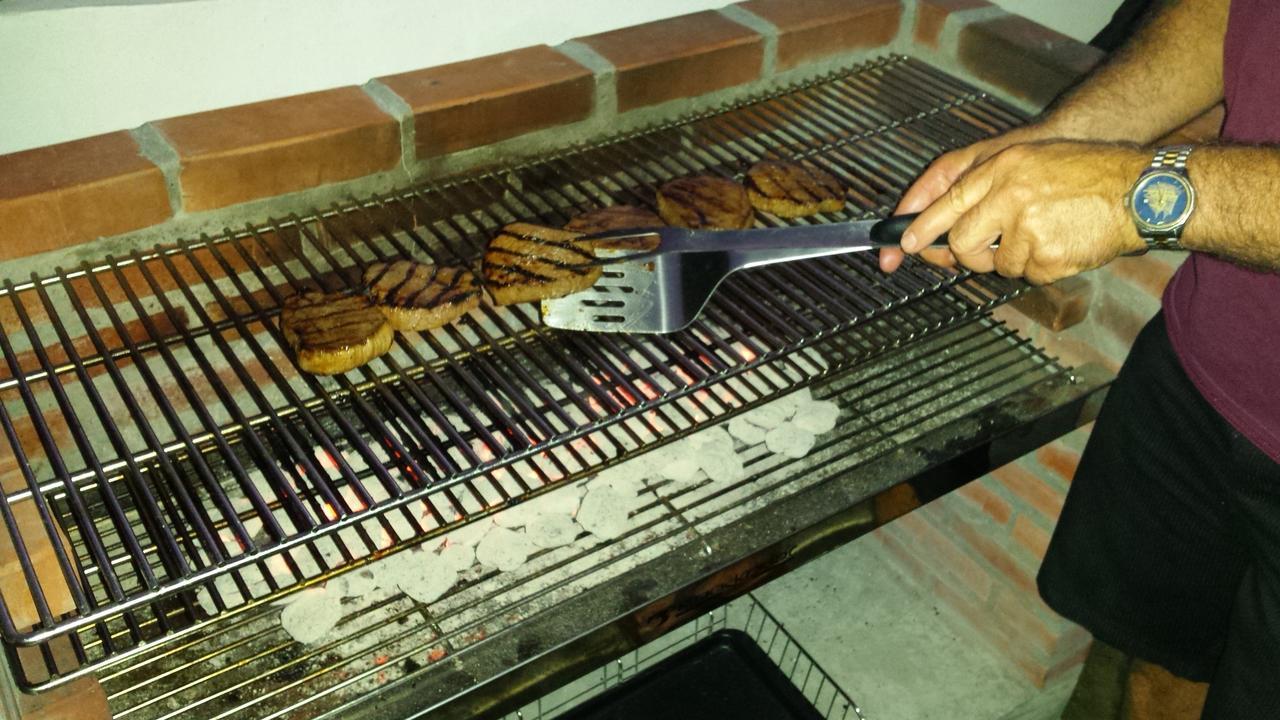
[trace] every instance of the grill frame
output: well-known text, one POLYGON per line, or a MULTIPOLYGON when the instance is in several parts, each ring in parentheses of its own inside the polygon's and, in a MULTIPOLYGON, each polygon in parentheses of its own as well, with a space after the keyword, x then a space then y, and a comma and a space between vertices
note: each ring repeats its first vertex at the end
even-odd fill
MULTIPOLYGON (((206 286, 215 287, 214 277, 191 257, 205 250, 224 271, 235 269, 223 251, 231 251, 259 277, 261 286, 273 290, 261 306, 250 288, 241 284, 234 272, 228 274, 240 295, 251 302, 249 313, 239 313, 226 293, 216 291, 213 296, 228 317, 221 321, 202 315, 196 329, 177 327, 171 332, 193 346, 202 336, 217 344, 221 332, 232 329, 248 337, 247 325, 258 320, 273 329, 270 319, 281 298, 261 269, 253 265, 254 247, 264 249, 278 267, 321 262, 304 254, 291 260, 273 255, 272 240, 295 232, 299 240, 317 248, 321 259, 331 266, 341 266, 329 246, 338 223, 364 214, 402 219, 405 213, 416 223, 420 207, 454 228, 459 236, 473 238, 484 233, 469 232, 459 219, 477 216, 459 196, 477 202, 476 207, 505 208, 511 219, 542 218, 544 211, 531 204, 522 205, 529 213, 516 215, 517 204, 533 203, 532 196, 548 208, 555 209, 540 190, 531 190, 517 173, 529 171, 536 180, 540 175, 529 168, 560 168, 584 158, 587 171, 610 177, 614 190, 603 180, 569 182, 582 198, 650 202, 639 188, 651 188, 664 171, 669 178, 699 170, 688 157, 726 161, 751 155, 750 150, 729 152, 726 147, 755 148, 757 158, 785 149, 790 157, 811 159, 822 164, 834 155, 848 160, 861 143, 879 153, 877 169, 852 164, 839 172, 850 186, 856 209, 842 216, 863 218, 885 213, 897 192, 930 156, 950 147, 986 135, 982 124, 967 125, 950 111, 966 117, 984 117, 987 130, 1008 126, 1022 120, 1016 110, 914 60, 897 56, 865 64, 741 103, 580 148, 574 148, 531 163, 480 174, 481 185, 467 186, 473 176, 331 208, 302 218, 296 215, 214 237, 208 236, 146 253, 135 251, 120 259, 108 257, 105 263, 39 277, 23 283, 6 282, 0 290, 0 302, 14 303, 18 294, 35 291, 48 309, 56 305, 45 296, 49 288, 68 287, 75 281, 86 281, 109 315, 112 327, 125 325, 100 278, 114 278, 125 291, 128 303, 146 325, 141 296, 131 292, 122 280, 125 270, 136 267, 151 286, 163 284, 146 274, 150 264, 162 266, 176 279, 183 274, 176 263, 188 262, 206 286), (782 110, 808 113, 813 127, 824 129, 836 139, 816 144, 785 123, 771 126, 782 110), (616 159, 623 146, 643 149, 649 179, 635 169, 605 172, 607 158, 616 159), (877 84, 864 78, 847 80, 858 72, 890 74, 906 88, 898 95, 876 96, 877 84), (846 101, 867 103, 864 116, 835 105, 831 98, 804 93, 815 87, 839 87, 835 94, 846 101), (670 154, 654 138, 661 133, 675 133, 680 142, 670 154), (718 140, 702 146, 697 136, 680 136, 681 128, 695 127, 718 140), (892 133, 903 127, 901 137, 892 133), (937 120, 936 126, 923 121, 937 120)), ((589 446, 606 440, 617 448, 625 448, 628 438, 619 439, 611 432, 626 435, 641 448, 651 448, 691 433, 712 418, 723 419, 768 400, 775 392, 807 385, 837 370, 848 368, 890 347, 931 334, 967 317, 975 317, 1020 292, 1023 286, 991 278, 963 276, 951 277, 917 264, 883 282, 898 300, 877 304, 875 295, 866 291, 875 271, 865 262, 827 259, 812 264, 848 281, 860 291, 837 297, 818 319, 801 314, 786 315, 778 305, 750 300, 752 291, 768 298, 774 293, 794 302, 808 294, 830 287, 830 280, 816 279, 806 269, 779 267, 769 275, 747 275, 730 284, 708 316, 708 321, 732 329, 735 321, 754 330, 760 337, 769 337, 793 322, 809 334, 784 344, 785 351, 757 352, 755 358, 714 374, 700 370, 678 341, 654 340, 673 365, 694 377, 694 370, 703 376, 651 401, 620 403, 614 392, 619 386, 634 397, 643 397, 632 376, 643 376, 635 362, 626 360, 639 343, 625 338, 600 340, 599 348, 575 339, 566 346, 590 354, 619 358, 609 379, 616 384, 593 394, 598 403, 613 403, 610 414, 555 436, 554 444, 567 447, 578 462, 577 470, 562 467, 563 476, 537 487, 524 487, 520 497, 531 496, 625 458, 625 452, 612 456, 589 446), (886 347, 866 346, 839 349, 826 363, 801 367, 804 352, 850 330, 888 315, 913 316, 916 324, 900 336, 884 338, 886 347), (634 424, 644 424, 649 412, 658 412, 673 433, 661 435, 659 441, 638 436, 634 424), (720 414, 714 413, 715 393, 704 402, 698 393, 724 386, 739 394, 734 405, 722 405, 720 414), (779 370, 787 367, 796 374, 777 386, 755 371, 765 366, 779 370), (600 461, 590 463, 571 443, 583 440, 600 461), (748 389, 755 382, 764 387, 754 395, 729 381, 742 378, 748 389), (683 423, 665 413, 691 417, 701 412, 704 421, 683 423), (852 311, 851 318, 839 323, 836 311, 852 311), (926 301, 945 299, 941 306, 929 306, 926 301), (741 305, 753 308, 748 314, 735 309, 741 305)), ((311 547, 313 542, 375 519, 383 518, 429 494, 447 494, 451 488, 466 488, 475 496, 482 495, 468 481, 494 473, 504 466, 525 460, 553 446, 550 442, 508 452, 487 465, 474 465, 468 471, 454 474, 416 494, 405 494, 357 514, 342 514, 311 531, 273 545, 268 551, 245 554, 229 562, 197 572, 177 572, 177 578, 162 584, 147 580, 147 592, 126 599, 124 591, 109 587, 110 603, 67 618, 53 618, 38 598, 37 605, 43 612, 39 629, 24 633, 15 628, 7 611, 0 614, 10 660, 17 662, 13 645, 36 646, 69 634, 82 665, 74 671, 60 672, 48 662, 50 673, 44 680, 20 679, 24 687, 51 687, 127 657, 145 645, 137 618, 128 615, 176 596, 190 619, 198 618, 192 599, 184 593, 240 567, 248 568, 293 548, 311 547), (79 637, 95 630, 105 651, 95 662, 79 637), (134 636, 118 650, 109 647, 122 621, 134 636), (115 631, 105 627, 103 620, 117 622, 115 631)), ((376 416, 375 408, 362 398, 375 395, 383 402, 394 405, 398 402, 387 385, 388 377, 398 377, 410 387, 434 368, 456 371, 461 360, 436 339, 429 340, 438 357, 433 363, 415 350, 409 356, 420 361, 413 369, 402 367, 382 376, 361 371, 363 382, 348 382, 333 391, 326 390, 278 411, 266 398, 254 404, 269 411, 258 416, 246 415, 229 424, 209 423, 209 434, 183 436, 167 444, 157 439, 152 445, 178 456, 184 451, 191 457, 199 457, 202 444, 217 444, 232 464, 238 456, 232 448, 254 433, 244 430, 301 419, 312 435, 322 439, 332 433, 314 410, 322 408, 339 426, 339 434, 358 438, 360 429, 343 421, 342 402, 366 403, 360 411, 366 416, 376 416)), ((136 342, 123 332, 121 346, 115 349, 95 338, 94 355, 63 366, 40 354, 41 343, 31 342, 42 372, 24 374, 7 339, 0 339, 0 346, 12 375, 24 375, 24 383, 11 379, 0 382, 0 390, 24 391, 31 383, 73 373, 83 377, 100 366, 118 387, 128 384, 111 370, 120 362, 152 352, 165 355, 164 331, 148 325, 145 329, 154 342, 136 342)), ((52 481, 40 484, 30 472, 30 463, 21 462, 29 489, 6 495, 0 509, 10 527, 14 527, 9 504, 94 482, 112 482, 111 473, 124 469, 142 476, 144 463, 159 462, 162 473, 180 479, 184 474, 163 466, 168 460, 165 451, 122 456, 117 461, 81 469, 55 468, 55 474, 70 478, 70 482, 52 481)), ((383 549, 375 548, 366 555, 311 575, 291 567, 295 582, 261 597, 234 605, 223 617, 249 610, 383 555, 383 549)), ((523 329, 490 339, 489 350, 494 354, 521 352, 533 356, 521 343, 531 344, 539 339, 535 318, 529 318, 525 310, 523 329)), ((462 514, 460 519, 439 524, 393 543, 392 550, 402 550, 439 535, 460 524, 495 512, 501 508, 493 505, 478 512, 462 514)), ((712 358, 724 350, 724 338, 704 328, 690 332, 694 348, 712 358)), ((479 417, 464 417, 464 425, 494 453, 504 446, 479 417)), ((169 608, 153 609, 151 620, 142 622, 161 625, 163 639, 175 638, 214 620, 201 620, 173 632, 167 626, 169 608)), ((11 445, 21 446, 8 411, 0 416, 11 445)), ((429 254, 433 246, 428 238, 406 234, 421 254, 429 254)), ((326 502, 341 505, 339 494, 321 482, 316 486, 326 502)), ((486 208, 476 226, 491 229, 498 217, 486 208)), ((326 283, 334 275, 316 266, 306 268, 310 276, 326 283)), ((99 567, 112 565, 102 559, 106 551, 89 542, 89 549, 99 567)), ((252 378, 244 367, 234 368, 243 385, 252 392, 252 378)), ((22 329, 35 341, 39 335, 18 309, 22 329)), ((309 519, 305 503, 298 498, 294 510, 300 522, 309 519)), ((455 395, 448 404, 465 415, 468 404, 455 395)), ((86 327, 93 327, 84 307, 74 308, 86 327)), ((395 482, 374 469, 370 474, 393 488, 395 482)), ((170 511, 199 517, 201 508, 192 503, 192 509, 170 511)), ((376 233, 363 238, 353 225, 348 231, 366 241, 379 242, 376 233)), ((45 509, 40 515, 49 523, 58 522, 55 514, 45 509)), ((148 554, 141 547, 128 549, 131 556, 143 558, 148 554)), ((206 533, 199 540, 213 548, 219 542, 206 533)), ((434 235, 440 241, 437 252, 446 247, 447 232, 434 235)), ((242 540, 252 541, 243 526, 234 529, 242 540)), ((71 561, 63 557, 64 573, 73 577, 71 561)), ((177 539, 172 540, 170 552, 182 557, 177 539)), ((409 462, 411 472, 424 476, 421 467, 409 462)), ((180 506, 184 501, 180 483, 175 491, 180 506)), ((753 337, 730 334, 730 340, 745 341, 753 337)), ((455 256, 475 256, 478 246, 467 253, 454 252, 455 256)), ((163 313, 171 318, 178 312, 166 305, 163 313)), ((307 469, 306 476, 323 477, 319 470, 307 469)), ((460 433, 454 441, 459 448, 467 444, 460 433)), ((201 313, 202 304, 191 299, 189 305, 201 313)), ((569 201, 568 189, 553 191, 569 201)), ((92 606, 87 597, 78 598, 82 607, 92 606)), ((265 446, 254 451, 263 456, 271 454, 265 446)), ((295 455, 305 455, 300 446, 290 450, 295 455)), ((223 511, 229 521, 239 513, 223 511)), ((485 395, 474 386, 469 389, 477 396, 485 395)), ((567 176, 572 177, 577 168, 571 164, 567 176)), ((61 341, 65 332, 55 320, 61 341)), ((589 390, 592 381, 578 377, 589 390)), ((335 444, 325 448, 332 453, 340 448, 335 444)), ((53 542, 55 552, 61 552, 61 543, 53 542)), ((282 478, 279 486, 286 489, 290 484, 282 478)), ((405 458, 414 456, 401 445, 405 458)), ((282 433, 286 440, 294 436, 287 430, 282 433)), ((450 503, 461 508, 464 502, 455 500, 450 503)), ((270 505, 259 497, 254 504, 270 505)), ((268 354, 260 346, 254 354, 268 354)), ((24 561, 24 570, 31 571, 30 563, 24 561)), ((74 492, 68 492, 69 499, 75 503, 74 492)), ((217 372, 205 367, 206 376, 217 372)), ((270 361, 261 364, 270 372, 270 361)), ((764 216, 767 223, 779 222, 764 216)), ((264 518, 272 513, 258 511, 264 518)), ((384 239, 394 244, 393 235, 384 239)), ((502 378, 489 371, 488 377, 502 378)), ((421 405, 429 409, 430 399, 421 405)), ((165 366, 173 365, 166 356, 165 366)))

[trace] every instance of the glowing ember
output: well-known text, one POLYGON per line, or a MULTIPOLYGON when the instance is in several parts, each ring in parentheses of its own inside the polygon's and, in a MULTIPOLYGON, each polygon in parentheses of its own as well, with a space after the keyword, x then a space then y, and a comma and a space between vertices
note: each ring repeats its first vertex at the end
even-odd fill
POLYGON ((384 665, 389 661, 389 656, 384 654, 374 657, 374 663, 379 666, 384 665))

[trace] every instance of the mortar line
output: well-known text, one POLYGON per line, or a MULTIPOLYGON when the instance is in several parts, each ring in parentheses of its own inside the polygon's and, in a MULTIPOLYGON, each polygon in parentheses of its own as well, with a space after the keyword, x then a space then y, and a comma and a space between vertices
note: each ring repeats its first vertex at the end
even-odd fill
POLYGON ((763 51, 761 71, 761 78, 771 78, 777 73, 777 55, 779 28, 772 22, 738 5, 728 5, 717 10, 723 16, 760 34, 763 39, 763 51))
POLYGON ((138 144, 141 155, 156 165, 161 171, 164 179, 171 212, 175 218, 184 212, 184 204, 181 187, 181 159, 176 149, 162 131, 151 122, 150 121, 128 131, 138 144))
POLYGON ((617 71, 612 62, 588 45, 577 40, 568 40, 554 47, 555 50, 592 71, 595 79, 594 102, 592 120, 607 121, 618 116, 617 71))
POLYGON ((413 109, 407 102, 387 86, 375 78, 368 81, 360 86, 363 92, 372 99, 377 106, 397 121, 399 129, 401 152, 401 168, 408 177, 412 178, 414 174, 411 169, 416 165, 416 125, 413 109))

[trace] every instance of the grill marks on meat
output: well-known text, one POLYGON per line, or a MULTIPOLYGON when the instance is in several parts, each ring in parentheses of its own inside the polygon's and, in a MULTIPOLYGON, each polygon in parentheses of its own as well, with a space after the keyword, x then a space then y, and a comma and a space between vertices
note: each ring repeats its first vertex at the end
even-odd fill
POLYGON ((761 161, 750 168, 746 175, 745 182, 751 204, 761 211, 788 218, 805 216, 823 212, 837 212, 845 206, 845 189, 835 177, 821 169, 797 163, 774 161, 761 161))
POLYGON ((614 205, 585 212, 576 216, 564 226, 565 230, 587 234, 592 234, 618 230, 657 227, 665 224, 659 216, 646 208, 630 205, 614 205))
POLYGON ((377 262, 370 265, 364 274, 363 280, 370 296, 394 329, 402 331, 420 331, 441 327, 480 305, 480 286, 474 273, 468 269, 407 260, 396 260, 389 262, 377 262))
POLYGON ((741 185, 727 179, 710 176, 692 176, 671 181, 660 187, 657 193, 659 215, 670 225, 694 229, 710 228, 729 229, 739 229, 749 227, 753 220, 752 207, 746 191, 741 185))
POLYGON ((503 228, 489 243, 482 262, 482 273, 487 289, 497 305, 505 305, 560 297, 592 287, 602 274, 601 267, 587 264, 595 259, 590 244, 579 240, 580 233, 524 223, 514 223, 503 228))
POLYGON ((346 293, 305 292, 287 299, 281 313, 280 322, 285 341, 295 353, 298 366, 306 372, 325 375, 341 373, 358 367, 389 350, 393 339, 393 332, 385 317, 365 296, 346 293))

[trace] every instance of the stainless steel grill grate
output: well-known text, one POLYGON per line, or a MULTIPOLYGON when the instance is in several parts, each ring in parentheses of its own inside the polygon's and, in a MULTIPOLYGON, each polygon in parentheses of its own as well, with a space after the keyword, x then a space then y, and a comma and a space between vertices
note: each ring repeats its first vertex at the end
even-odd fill
POLYGON ((414 255, 444 262, 473 262, 494 229, 520 219, 559 225, 580 210, 623 201, 651 205, 656 183, 700 171, 735 176, 761 157, 806 157, 841 178, 851 190, 848 210, 822 222, 884 214, 923 163, 940 152, 1020 121, 1009 107, 911 59, 892 57, 738 106, 522 165, 286 218, 2 284, 0 345, 7 371, 0 379, 0 420, 13 455, 0 508, 32 595, 32 616, 21 622, 10 593, 0 623, 11 662, 23 686, 43 687, 120 662, 156 642, 175 642, 226 616, 252 617, 279 596, 426 539, 839 370, 847 369, 909 341, 960 325, 1017 293, 1021 286, 995 278, 951 276, 915 263, 885 278, 870 257, 830 258, 743 274, 727 283, 702 319, 687 331, 665 337, 585 336, 543 330, 533 307, 483 308, 443 331, 399 338, 392 354, 336 379, 299 375, 284 351, 275 317, 284 298, 304 288, 352 288, 369 261, 414 255), (36 579, 35 562, 22 548, 43 538, 70 593, 60 604, 36 579), (79 669, 54 659, 56 644, 68 644, 79 669), (17 522, 24 511, 39 519, 34 525, 17 522))

